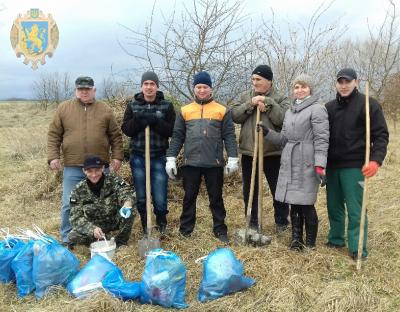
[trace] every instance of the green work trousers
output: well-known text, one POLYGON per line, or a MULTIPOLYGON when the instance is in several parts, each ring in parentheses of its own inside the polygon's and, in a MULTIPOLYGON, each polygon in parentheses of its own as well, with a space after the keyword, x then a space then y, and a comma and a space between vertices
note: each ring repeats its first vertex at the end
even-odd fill
MULTIPOLYGON (((331 169, 327 168, 327 204, 330 227, 328 238, 329 243, 339 246, 345 246, 345 225, 346 213, 345 209, 347 208, 348 222, 347 233, 349 253, 357 252, 360 228, 361 211, 362 203, 363 189, 359 182, 363 182, 364 178, 360 168, 351 168, 331 169)), ((363 252, 362 254, 364 258, 368 255, 367 248, 367 239, 368 219, 366 215, 364 230, 363 252)))

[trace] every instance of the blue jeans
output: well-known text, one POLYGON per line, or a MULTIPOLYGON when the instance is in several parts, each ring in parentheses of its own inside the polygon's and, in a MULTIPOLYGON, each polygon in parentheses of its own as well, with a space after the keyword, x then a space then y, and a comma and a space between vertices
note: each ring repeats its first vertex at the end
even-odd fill
POLYGON ((78 183, 85 178, 85 176, 82 170, 82 167, 64 167, 63 174, 63 192, 62 199, 61 222, 60 231, 62 242, 68 242, 68 234, 72 228, 69 220, 70 210, 70 196, 71 192, 78 183))
MULTIPOLYGON (((151 192, 155 216, 164 216, 168 213, 167 204, 168 176, 165 169, 166 156, 155 158, 151 158, 150 164, 151 192)), ((143 216, 146 212, 146 188, 145 161, 144 157, 136 155, 131 155, 130 163, 137 200, 137 206, 138 212, 143 216)))

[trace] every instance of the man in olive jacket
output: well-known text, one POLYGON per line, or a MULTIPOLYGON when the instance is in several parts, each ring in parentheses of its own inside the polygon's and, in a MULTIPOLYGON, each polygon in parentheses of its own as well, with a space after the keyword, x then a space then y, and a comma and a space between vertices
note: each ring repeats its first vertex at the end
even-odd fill
MULTIPOLYGON (((242 155, 241 160, 242 170, 243 195, 245 206, 245 213, 246 213, 249 197, 253 156, 254 150, 256 119, 256 114, 258 107, 260 110, 260 121, 269 128, 280 132, 286 111, 290 107, 290 102, 288 98, 277 91, 273 85, 273 73, 269 65, 259 65, 253 70, 251 78, 252 84, 252 88, 251 92, 246 92, 241 95, 238 102, 233 106, 232 115, 233 121, 241 125, 239 141, 239 151, 242 155)), ((275 200, 275 192, 279 173, 281 152, 281 147, 265 142, 264 145, 264 173, 266 177, 273 197, 274 215, 277 233, 279 233, 285 230, 288 224, 288 217, 289 209, 288 204, 282 203, 275 200)), ((256 228, 258 227, 258 179, 256 174, 250 226, 256 228)))
POLYGON ((114 115, 110 107, 104 103, 95 99, 96 88, 94 86, 94 80, 90 77, 78 77, 75 82, 76 90, 76 98, 61 103, 58 107, 54 115, 48 131, 48 140, 47 144, 48 162, 50 169, 56 171, 61 170, 61 153, 62 151, 64 164, 63 175, 63 189, 60 232, 63 244, 68 244, 68 234, 71 229, 71 225, 69 221, 70 205, 70 194, 75 185, 84 178, 84 174, 82 170, 84 160, 87 155, 98 155, 105 164, 107 169, 110 165, 112 170, 116 171, 120 168, 123 157, 123 150, 122 135, 118 126, 114 115))

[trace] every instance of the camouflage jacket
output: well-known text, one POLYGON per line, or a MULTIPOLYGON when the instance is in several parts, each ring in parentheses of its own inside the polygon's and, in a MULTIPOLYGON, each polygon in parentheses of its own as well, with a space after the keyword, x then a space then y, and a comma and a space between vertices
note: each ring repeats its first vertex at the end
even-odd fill
POLYGON ((99 227, 104 231, 115 229, 116 225, 120 223, 122 218, 119 213, 119 210, 126 201, 130 200, 132 203, 132 219, 136 210, 136 197, 132 187, 125 182, 122 178, 112 174, 105 174, 104 184, 101 190, 99 198, 93 194, 88 185, 86 179, 79 182, 71 193, 70 202, 70 222, 74 230, 84 235, 92 236, 95 228, 99 227))

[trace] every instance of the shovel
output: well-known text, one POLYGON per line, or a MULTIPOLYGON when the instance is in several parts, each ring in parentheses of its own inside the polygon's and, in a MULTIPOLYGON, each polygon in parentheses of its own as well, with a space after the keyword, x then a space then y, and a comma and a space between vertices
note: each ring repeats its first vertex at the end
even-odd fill
POLYGON ((246 228, 237 230, 235 234, 235 243, 238 245, 245 245, 250 244, 256 246, 263 246, 268 245, 271 241, 270 237, 262 234, 262 222, 263 180, 263 135, 262 131, 258 131, 257 126, 260 120, 260 110, 257 108, 256 123, 254 147, 252 165, 249 199, 248 201, 246 215, 246 228), (257 163, 257 157, 258 159, 258 185, 259 189, 258 198, 258 226, 257 231, 250 229, 250 224, 252 208, 252 204, 254 196, 254 190, 255 178, 257 163))
MULTIPOLYGON (((364 232, 365 221, 366 217, 368 188, 367 189, 368 182, 367 184, 368 178, 365 176, 364 183, 358 182, 363 188, 362 206, 361 210, 359 238, 357 256, 357 270, 361 270, 362 250, 363 250, 364 232)), ((369 163, 370 157, 370 125, 369 102, 369 91, 368 80, 365 87, 365 96, 366 100, 365 104, 366 116, 365 121, 366 119, 366 144, 365 163, 366 167, 369 163)))
POLYGON ((150 171, 150 129, 148 125, 145 129, 145 165, 146 187, 146 206, 147 228, 147 233, 142 239, 138 241, 138 250, 139 256, 143 258, 147 255, 150 250, 155 249, 160 247, 160 242, 158 238, 153 238, 151 235, 152 223, 151 216, 152 218, 151 203, 151 194, 150 171))

